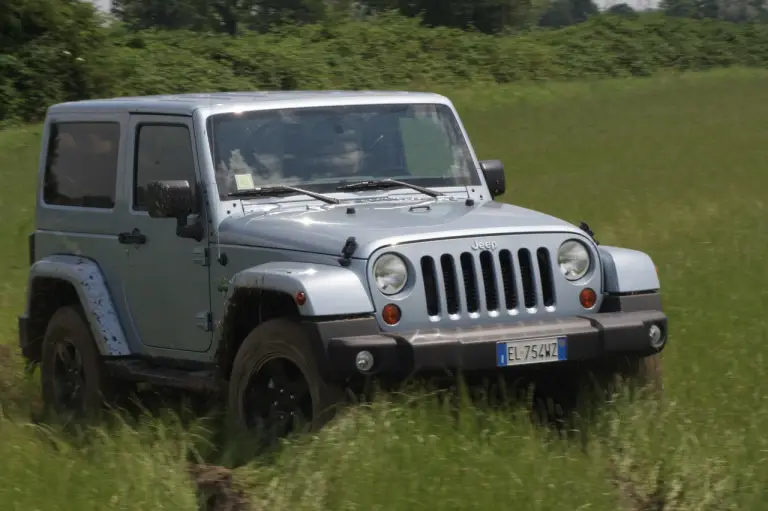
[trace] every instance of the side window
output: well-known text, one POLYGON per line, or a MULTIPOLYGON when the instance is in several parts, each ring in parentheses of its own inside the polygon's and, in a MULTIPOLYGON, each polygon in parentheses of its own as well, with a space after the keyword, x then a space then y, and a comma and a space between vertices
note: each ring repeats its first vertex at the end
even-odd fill
POLYGON ((43 200, 46 204, 65 206, 109 209, 113 207, 115 202, 119 144, 120 140, 120 127, 118 123, 106 122, 67 122, 51 124, 50 136, 44 176, 43 200))
POLYGON ((163 125, 145 124, 139 126, 137 131, 134 173, 133 208, 138 211, 147 211, 146 202, 144 196, 147 184, 152 181, 163 180, 188 180, 194 195, 196 187, 196 179, 190 131, 186 125, 163 125))

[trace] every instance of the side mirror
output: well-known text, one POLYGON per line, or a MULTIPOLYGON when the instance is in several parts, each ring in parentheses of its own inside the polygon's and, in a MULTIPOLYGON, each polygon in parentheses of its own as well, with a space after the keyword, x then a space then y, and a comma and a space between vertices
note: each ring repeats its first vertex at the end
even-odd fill
POLYGON ((155 218, 185 218, 194 211, 194 200, 191 188, 189 182, 185 180, 165 181, 153 181, 147 184, 145 192, 148 212, 150 217, 155 218))
POLYGON ((484 160, 480 162, 480 166, 491 194, 494 198, 505 193, 506 189, 504 166, 500 160, 484 160))
POLYGON ((187 225, 188 216, 196 212, 195 198, 189 182, 185 180, 166 180, 162 181, 152 181, 146 185, 146 198, 148 213, 151 218, 175 218, 177 222, 176 231, 177 236, 185 238, 192 238, 199 242, 203 239, 204 231, 202 220, 198 217, 192 225, 187 225))

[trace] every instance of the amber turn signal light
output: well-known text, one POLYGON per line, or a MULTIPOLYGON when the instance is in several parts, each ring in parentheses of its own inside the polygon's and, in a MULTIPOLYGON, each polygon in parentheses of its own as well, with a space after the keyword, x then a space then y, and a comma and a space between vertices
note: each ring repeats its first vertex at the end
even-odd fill
POLYGON ((295 298, 296 302, 299 306, 303 306, 306 302, 306 295, 304 292, 300 291, 296 293, 295 298))
POLYGON ((401 317, 401 310, 397 305, 393 304, 387 304, 382 311, 382 317, 385 323, 389 325, 395 325, 400 321, 401 317))
POLYGON ((587 309, 591 309, 596 304, 597 298, 596 292, 590 288, 583 288, 579 295, 579 299, 581 304, 583 308, 587 309))

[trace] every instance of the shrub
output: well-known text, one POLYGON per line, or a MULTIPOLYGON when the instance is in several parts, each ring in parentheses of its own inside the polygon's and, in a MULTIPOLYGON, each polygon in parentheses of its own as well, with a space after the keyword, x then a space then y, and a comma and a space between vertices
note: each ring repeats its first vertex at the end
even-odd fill
POLYGON ((103 27, 96 16, 81 15, 78 23, 87 29, 71 40, 46 35, 28 40, 0 57, 0 123, 15 118, 26 121, 38 120, 52 102, 85 98, 199 91, 302 89, 356 89, 423 88, 478 83, 588 79, 630 76, 649 76, 664 70, 699 70, 732 66, 765 67, 768 62, 768 25, 741 24, 712 20, 697 20, 647 13, 632 17, 603 14, 564 29, 535 29, 515 35, 489 35, 446 28, 426 28, 416 19, 388 14, 369 20, 302 26, 283 26, 267 33, 246 33, 238 37, 183 31, 155 31, 127 32, 121 27, 103 27))

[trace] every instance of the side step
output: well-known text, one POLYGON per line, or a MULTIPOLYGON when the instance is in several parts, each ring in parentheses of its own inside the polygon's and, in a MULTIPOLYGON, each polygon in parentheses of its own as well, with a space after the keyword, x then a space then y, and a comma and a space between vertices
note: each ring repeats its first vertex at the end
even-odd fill
POLYGON ((222 389, 221 384, 216 380, 213 370, 207 370, 189 371, 152 365, 140 360, 106 360, 106 365, 111 375, 117 379, 150 384, 203 393, 219 393, 222 389))

